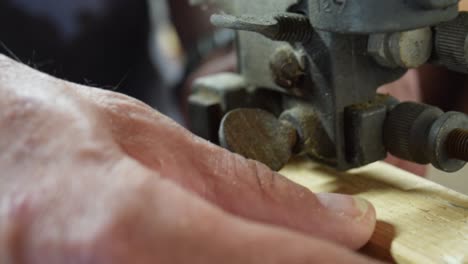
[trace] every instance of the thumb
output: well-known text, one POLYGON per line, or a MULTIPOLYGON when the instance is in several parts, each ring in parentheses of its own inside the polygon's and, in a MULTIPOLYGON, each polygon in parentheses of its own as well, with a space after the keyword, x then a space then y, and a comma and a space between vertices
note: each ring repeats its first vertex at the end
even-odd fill
POLYGON ((150 168, 171 179, 187 189, 196 193, 230 213, 253 220, 285 227, 339 243, 353 249, 363 246, 369 239, 375 227, 375 210, 368 202, 356 197, 334 194, 314 194, 305 188, 294 183, 257 162, 245 159, 200 139, 162 115, 129 99, 119 96, 102 96, 97 101, 107 114, 115 139, 126 153, 150 168))
POLYGON ((339 243, 353 249, 359 248, 368 242, 374 230, 376 218, 373 206, 365 200, 358 197, 336 194, 314 194, 309 190, 292 182, 281 175, 270 170, 266 166, 216 148, 214 158, 201 159, 212 165, 205 165, 200 168, 200 173, 210 179, 212 193, 208 195, 204 190, 204 196, 231 213, 258 221, 286 227, 339 243), (208 168, 215 167, 214 171, 208 168))

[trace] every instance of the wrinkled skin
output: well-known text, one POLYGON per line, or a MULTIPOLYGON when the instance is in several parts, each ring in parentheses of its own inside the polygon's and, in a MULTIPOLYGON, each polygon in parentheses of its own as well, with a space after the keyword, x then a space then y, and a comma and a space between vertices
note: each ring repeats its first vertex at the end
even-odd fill
POLYGON ((0 263, 369 263, 369 259, 351 252, 368 242, 375 225, 375 210, 366 201, 348 196, 329 194, 316 195, 269 170, 265 166, 230 153, 196 137, 142 103, 122 95, 98 89, 80 86, 53 78, 1 56, 0 67, 0 263))

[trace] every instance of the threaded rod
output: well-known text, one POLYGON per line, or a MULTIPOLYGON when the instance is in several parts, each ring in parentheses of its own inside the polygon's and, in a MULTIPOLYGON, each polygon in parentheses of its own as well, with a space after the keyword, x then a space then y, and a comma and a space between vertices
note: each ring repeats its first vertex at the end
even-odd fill
POLYGON ((446 146, 448 154, 451 158, 466 161, 468 162, 468 130, 460 129, 455 129, 449 134, 447 139, 446 146))

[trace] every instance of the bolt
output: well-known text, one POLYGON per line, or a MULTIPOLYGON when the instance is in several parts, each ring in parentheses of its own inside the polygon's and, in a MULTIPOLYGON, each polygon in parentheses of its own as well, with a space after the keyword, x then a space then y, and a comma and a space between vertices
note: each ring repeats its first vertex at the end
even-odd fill
POLYGON ((300 42, 304 42, 309 40, 313 33, 313 29, 307 16, 291 13, 280 13, 278 14, 259 16, 247 16, 249 15, 236 16, 224 14, 216 14, 211 16, 211 23, 216 26, 230 29, 255 32, 273 40, 279 41, 300 42))
POLYGON ((462 160, 468 162, 468 130, 462 129, 456 129, 449 133, 446 143, 445 142, 446 146, 447 152, 450 157, 454 159, 462 160))

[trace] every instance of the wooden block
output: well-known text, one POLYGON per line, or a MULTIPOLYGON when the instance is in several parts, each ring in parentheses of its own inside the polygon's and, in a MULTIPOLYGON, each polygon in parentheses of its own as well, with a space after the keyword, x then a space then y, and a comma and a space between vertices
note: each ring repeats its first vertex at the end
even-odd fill
POLYGON ((460 9, 463 10, 468 11, 468 1, 466 0, 462 0, 460 3, 460 9))
POLYGON ((281 173, 290 179, 316 192, 331 192, 358 195, 370 201, 376 207, 378 222, 375 233, 370 242, 361 252, 376 258, 399 263, 444 263, 455 264, 468 263, 468 197, 429 181, 384 163, 378 163, 347 173, 341 173, 318 166, 308 161, 300 161, 287 166, 281 173))

